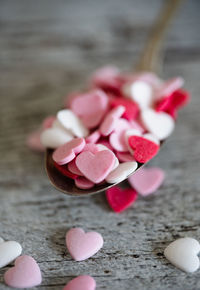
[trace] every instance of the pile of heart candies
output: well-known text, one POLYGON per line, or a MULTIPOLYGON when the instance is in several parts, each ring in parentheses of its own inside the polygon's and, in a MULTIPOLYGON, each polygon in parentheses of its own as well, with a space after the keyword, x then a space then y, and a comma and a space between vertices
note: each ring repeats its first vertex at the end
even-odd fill
MULTIPOLYGON (((39 133, 40 137, 40 143, 38 146, 41 150, 45 148, 50 148, 54 149, 52 156, 56 169, 68 178, 73 179, 76 186, 81 189, 86 190, 103 183, 115 184, 123 180, 134 172, 138 166, 147 162, 155 156, 158 152, 160 147, 160 143, 168 137, 173 131, 178 110, 189 102, 189 96, 188 92, 181 89, 185 81, 180 77, 176 77, 165 81, 161 80, 158 76, 150 72, 146 72, 134 74, 122 74, 116 67, 110 66, 106 66, 96 71, 91 78, 87 90, 83 92, 76 92, 67 96, 64 109, 59 111, 56 116, 47 117, 43 122, 42 127, 39 133)), ((113 198, 118 188, 113 187, 107 191, 108 200, 113 198)), ((135 200, 136 192, 132 192, 132 201, 135 200)), ((124 208, 112 208, 118 212, 124 208)))

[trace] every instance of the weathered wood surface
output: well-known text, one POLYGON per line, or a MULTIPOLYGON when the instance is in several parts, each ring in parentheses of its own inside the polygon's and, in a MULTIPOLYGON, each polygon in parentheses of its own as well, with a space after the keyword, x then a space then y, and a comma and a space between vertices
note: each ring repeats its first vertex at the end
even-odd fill
MULTIPOLYGON (((43 156, 31 152, 25 145, 25 139, 28 133, 37 127, 45 116, 55 113, 61 106, 63 97, 69 92, 83 86, 90 73, 98 67, 107 63, 113 63, 123 68, 130 69, 137 59, 153 20, 163 1, 156 0, 148 1, 140 0, 60 1, 1 0, 0 5, 0 113, 1 135, 0 148, 1 157, 0 168, 0 235, 6 240, 16 240, 23 244, 23 253, 31 255, 37 260, 42 270, 43 280, 42 284, 38 289, 61 289, 71 278, 80 274, 90 274, 95 278, 99 289, 200 289, 200 270, 191 275, 183 273, 169 264, 163 256, 163 250, 168 243, 178 237, 191 236, 200 240, 200 163, 199 152, 200 144, 199 99, 200 87, 200 47, 199 20, 200 2, 196 0, 186 1, 175 19, 166 46, 164 77, 182 75, 186 80, 186 87, 192 92, 192 102, 181 114, 174 134, 151 164, 160 166, 166 171, 167 177, 163 187, 159 190, 157 195, 145 199, 139 198, 134 207, 117 216, 109 209, 103 193, 89 198, 74 198, 65 196, 52 188, 45 174, 43 164, 43 156), (92 258, 84 262, 74 262, 67 253, 64 239, 66 230, 74 226, 80 226, 87 230, 97 230, 103 235, 105 242, 103 249, 92 258)), ((0 289, 8 289, 3 283, 3 274, 7 268, 0 269, 0 289)))

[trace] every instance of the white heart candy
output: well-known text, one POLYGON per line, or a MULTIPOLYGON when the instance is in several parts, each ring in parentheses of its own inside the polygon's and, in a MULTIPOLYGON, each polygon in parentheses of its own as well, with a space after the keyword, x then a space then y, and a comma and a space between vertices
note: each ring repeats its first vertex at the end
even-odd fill
POLYGON ((5 242, 1 242, 0 245, 0 268, 1 268, 7 265, 13 261, 19 256, 21 255, 22 249, 21 245, 17 242, 13 241, 7 241, 5 242))
POLYGON ((66 110, 62 110, 57 113, 57 118, 60 123, 67 129, 71 131, 75 136, 80 137, 86 137, 89 133, 88 129, 84 126, 80 119, 70 110, 68 109, 64 109, 66 110))
POLYGON ((144 109, 150 106, 151 106, 152 102, 153 95, 153 91, 150 85, 143 81, 137 80, 139 81, 136 81, 131 84, 129 84, 125 85, 123 91, 126 96, 130 98, 139 105, 140 109, 144 109))
POLYGON ((196 271, 199 267, 200 262, 199 261, 199 257, 198 259, 197 255, 200 251, 200 245, 198 241, 192 238, 186 237, 185 238, 181 238, 176 240, 167 246, 167 247, 164 252, 165 257, 174 265, 180 269, 186 272, 192 272, 196 271))
POLYGON ((159 145, 160 145, 160 141, 158 140, 156 136, 150 133, 147 133, 143 135, 143 137, 149 140, 150 140, 155 143, 159 145))
POLYGON ((45 130, 41 133, 40 138, 42 145, 48 148, 50 148, 54 149, 60 146, 73 139, 73 135, 70 133, 64 132, 66 131, 58 128, 50 128, 45 130))
POLYGON ((109 183, 117 183, 122 181, 128 177, 126 176, 128 176, 136 170, 138 165, 137 166, 137 162, 133 161, 134 162, 126 162, 119 164, 119 166, 114 170, 106 177, 106 181, 109 183))
POLYGON ((143 124, 147 130, 156 136, 159 140, 163 140, 169 136, 172 132, 174 128, 174 121, 172 117, 166 113, 162 112, 157 112, 151 109, 147 109, 141 112, 141 119, 143 123, 143 124))
POLYGON ((0 236, 0 243, 4 242, 4 241, 0 236))

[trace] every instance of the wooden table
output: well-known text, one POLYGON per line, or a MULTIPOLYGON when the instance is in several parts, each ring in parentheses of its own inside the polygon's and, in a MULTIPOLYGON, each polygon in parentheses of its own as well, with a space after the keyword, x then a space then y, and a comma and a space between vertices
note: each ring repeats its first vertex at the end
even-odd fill
MULTIPOLYGON (((74 198, 63 195, 52 187, 44 171, 43 156, 30 151, 25 144, 26 135, 39 126, 44 117, 54 113, 61 107, 63 98, 71 91, 81 89, 93 70, 107 63, 113 63, 124 69, 132 69, 144 44, 151 25, 163 1, 119 0, 35 1, 25 0, 15 1, 9 0, 5 1, 1 0, 0 17, 0 101, 0 114, 1 134, 0 149, 1 156, 0 169, 0 236, 7 240, 17 240, 23 245, 23 253, 33 256, 39 264, 43 277, 42 285, 37 288, 46 290, 61 289, 72 278, 81 274, 88 274, 94 277, 97 282, 97 289, 135 289, 200 289, 200 270, 191 275, 182 272, 170 265, 163 255, 163 250, 170 242, 179 237, 190 236, 200 240, 200 154, 200 122, 199 118, 200 100, 200 45, 199 20, 200 2, 196 0, 187 1, 179 11, 168 36, 164 61, 164 78, 181 75, 187 80, 185 86, 192 94, 192 103, 180 113, 175 131, 151 165, 160 166, 165 170, 167 175, 164 185, 157 193, 148 198, 140 197, 133 207, 118 216, 109 209, 103 193, 89 198, 74 198), (82 227, 87 230, 95 230, 101 233, 105 241, 103 249, 93 257, 83 262, 76 262, 72 260, 65 247, 65 232, 75 226, 82 227)), ((3 282, 3 274, 8 267, 0 270, 0 289, 8 289, 3 282)))

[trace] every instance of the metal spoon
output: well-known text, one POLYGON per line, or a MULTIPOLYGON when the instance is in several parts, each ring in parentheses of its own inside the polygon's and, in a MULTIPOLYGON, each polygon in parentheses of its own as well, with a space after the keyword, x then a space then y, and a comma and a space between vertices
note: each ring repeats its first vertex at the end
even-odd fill
MULTIPOLYGON (((152 32, 146 45, 136 68, 137 71, 152 71, 157 72, 161 63, 161 50, 163 41, 168 27, 171 19, 179 5, 182 0, 167 0, 158 18, 153 27, 152 32)), ((75 185, 73 180, 63 175, 55 168, 54 163, 52 157, 53 149, 46 149, 45 159, 46 171, 49 178, 53 186, 58 190, 68 195, 72 195, 76 196, 78 195, 82 196, 86 196, 104 191, 118 183, 110 184, 106 183, 99 185, 95 185, 93 188, 85 190, 77 188, 75 185)), ((139 163, 137 170, 145 164, 139 163)))

